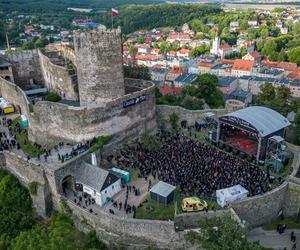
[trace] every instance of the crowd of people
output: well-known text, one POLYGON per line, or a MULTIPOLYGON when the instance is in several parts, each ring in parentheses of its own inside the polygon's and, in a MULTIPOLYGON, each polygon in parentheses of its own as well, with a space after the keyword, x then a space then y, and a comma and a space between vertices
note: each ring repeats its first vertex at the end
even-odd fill
POLYGON ((11 150, 15 148, 19 150, 20 149, 20 145, 17 141, 16 139, 16 135, 15 131, 12 127, 12 120, 5 117, 3 117, 0 121, 0 126, 8 128, 6 132, 4 129, 1 130, 0 135, 0 151, 7 150, 11 150))
POLYGON ((191 195, 211 195, 217 190, 233 186, 239 184, 248 190, 250 196, 262 194, 270 190, 269 174, 261 170, 259 166, 253 164, 220 150, 215 147, 201 143, 185 136, 180 134, 172 134, 169 132, 161 132, 156 135, 160 142, 160 149, 152 151, 146 149, 141 142, 120 151, 121 155, 117 159, 119 166, 138 168, 140 172, 140 177, 146 178, 148 176, 152 175, 153 177, 179 187, 184 194, 191 195))
MULTIPOLYGON (((66 151, 61 149, 63 149, 65 145, 63 142, 60 142, 52 148, 46 149, 36 142, 31 145, 37 150, 36 160, 43 161, 47 162, 49 157, 56 153, 58 161, 63 163, 84 152, 91 148, 96 142, 96 138, 92 138, 94 139, 89 140, 84 143, 80 143, 72 147, 69 152, 64 152, 66 151)), ((2 126, 0 133, 0 151, 16 149, 20 151, 21 147, 17 140, 17 134, 25 133, 22 144, 26 145, 31 143, 26 139, 28 131, 24 129, 20 123, 15 123, 13 126, 13 122, 10 118, 3 117, 0 121, 0 126, 2 126)), ((28 161, 31 159, 31 155, 26 155, 28 161)))
MULTIPOLYGON (((139 190, 134 186, 126 185, 126 195, 124 203, 121 202, 123 201, 116 201, 112 198, 111 197, 110 202, 112 202, 114 208, 121 210, 123 209, 126 213, 127 214, 133 213, 133 218, 135 218, 136 210, 137 209, 134 205, 130 205, 128 202, 129 194, 138 195, 139 195, 139 190)), ((113 214, 114 214, 114 211, 111 209, 108 211, 113 214)))

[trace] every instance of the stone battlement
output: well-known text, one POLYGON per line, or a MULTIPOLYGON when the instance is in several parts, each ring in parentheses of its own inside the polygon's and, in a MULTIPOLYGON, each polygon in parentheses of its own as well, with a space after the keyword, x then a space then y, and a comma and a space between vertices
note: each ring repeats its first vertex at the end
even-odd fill
POLYGON ((106 35, 109 37, 112 37, 117 36, 117 37, 121 36, 121 29, 119 25, 116 29, 109 29, 105 26, 103 25, 99 25, 98 27, 94 29, 84 30, 75 30, 73 33, 74 37, 86 38, 89 39, 93 37, 99 37, 99 34, 101 34, 101 36, 106 35))

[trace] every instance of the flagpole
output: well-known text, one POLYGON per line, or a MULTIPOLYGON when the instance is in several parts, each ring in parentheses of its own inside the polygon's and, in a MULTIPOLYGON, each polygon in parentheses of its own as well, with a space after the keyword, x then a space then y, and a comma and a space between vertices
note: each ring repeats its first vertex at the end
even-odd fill
POLYGON ((111 15, 112 28, 113 30, 113 12, 111 15))

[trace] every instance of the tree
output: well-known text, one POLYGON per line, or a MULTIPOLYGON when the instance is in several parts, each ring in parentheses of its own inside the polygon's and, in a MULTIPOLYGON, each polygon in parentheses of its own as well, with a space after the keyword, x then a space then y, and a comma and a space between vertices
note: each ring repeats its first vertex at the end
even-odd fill
POLYGON ((295 128, 295 136, 294 143, 298 145, 300 145, 300 107, 297 112, 297 114, 295 118, 295 121, 294 122, 296 127, 295 128))
POLYGON ((261 27, 259 33, 260 37, 264 37, 265 38, 269 36, 269 31, 267 27, 261 27))
POLYGON ((209 74, 204 74, 199 76, 195 82, 198 86, 198 92, 196 95, 196 97, 204 99, 206 103, 214 108, 218 108, 224 105, 224 103, 223 96, 221 92, 217 87, 218 80, 217 76, 209 74))
POLYGON ((200 75, 195 82, 198 84, 198 92, 202 95, 200 96, 206 100, 207 100, 211 97, 212 93, 216 90, 217 86, 218 80, 217 76, 209 74, 202 74, 204 75, 200 75))
POLYGON ((265 44, 263 50, 262 49, 263 54, 267 55, 268 56, 272 53, 277 51, 277 47, 275 41, 273 40, 268 40, 265 44))
POLYGON ((178 131, 179 125, 179 117, 177 113, 173 112, 174 113, 170 114, 169 118, 170 124, 172 128, 174 131, 178 131))
POLYGON ((249 232, 249 228, 247 227, 242 228, 239 224, 228 215, 224 215, 223 217, 215 217, 210 219, 206 219, 199 222, 201 232, 190 232, 186 234, 186 239, 197 246, 202 249, 213 250, 260 250, 264 249, 256 243, 251 243, 247 241, 246 236, 249 232))
POLYGON ((210 50, 209 47, 203 44, 204 45, 201 45, 193 49, 192 48, 191 55, 194 57, 198 57, 198 56, 206 54, 210 50))
POLYGON ((257 51, 260 52, 262 51, 265 43, 265 41, 261 39, 260 39, 255 42, 255 46, 257 51))
POLYGON ((198 32, 208 33, 210 29, 209 28, 208 26, 204 24, 201 20, 197 19, 195 19, 191 21, 190 24, 191 27, 193 31, 198 32))
POLYGON ((245 47, 243 47, 240 49, 240 53, 241 57, 245 56, 247 53, 247 48, 245 47))
POLYGON ((141 141, 144 147, 149 151, 155 151, 159 150, 160 146, 160 143, 156 136, 150 135, 152 134, 144 133, 141 136, 141 141))
POLYGON ((184 97, 182 102, 182 106, 187 109, 192 110, 198 110, 203 109, 203 105, 204 103, 202 99, 197 98, 190 96, 189 97, 188 95, 184 97))
POLYGON ((267 83, 265 84, 260 87, 261 91, 258 95, 256 99, 256 103, 259 105, 270 106, 270 102, 275 99, 276 94, 275 89, 271 83, 267 83))
POLYGON ((288 52, 288 58, 289 62, 293 62, 297 64, 298 65, 300 65, 300 46, 297 47, 292 49, 288 52))
POLYGON ((261 93, 259 93, 256 99, 256 104, 259 105, 265 106, 275 110, 285 115, 291 110, 291 107, 288 100, 291 94, 290 89, 284 86, 277 87, 275 90, 274 86, 270 83, 267 83, 261 87, 261 93))

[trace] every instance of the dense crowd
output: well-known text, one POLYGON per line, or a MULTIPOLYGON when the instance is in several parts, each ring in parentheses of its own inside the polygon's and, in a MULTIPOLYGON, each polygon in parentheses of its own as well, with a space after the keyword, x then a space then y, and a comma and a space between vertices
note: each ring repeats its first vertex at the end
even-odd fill
POLYGON ((209 145, 204 144, 179 134, 174 135, 165 132, 156 134, 160 141, 160 149, 153 151, 146 150, 140 142, 121 151, 121 156, 118 160, 120 166, 132 167, 140 169, 140 177, 146 178, 150 175, 158 179, 179 187, 185 194, 192 195, 209 195, 213 194, 215 190, 225 188, 239 184, 246 188, 251 196, 264 193, 270 189, 269 180, 269 174, 263 171, 257 166, 209 145))

